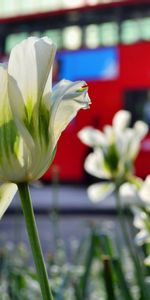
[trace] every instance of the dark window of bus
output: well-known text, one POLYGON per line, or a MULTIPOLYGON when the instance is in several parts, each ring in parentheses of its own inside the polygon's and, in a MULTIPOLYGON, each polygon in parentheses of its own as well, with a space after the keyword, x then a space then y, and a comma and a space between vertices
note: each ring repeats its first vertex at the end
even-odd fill
POLYGON ((146 89, 141 89, 143 90, 134 90, 126 91, 124 94, 124 108, 130 111, 132 115, 132 124, 130 125, 133 125, 135 121, 140 120, 142 120, 146 122, 149 126, 150 128, 150 90, 146 89))

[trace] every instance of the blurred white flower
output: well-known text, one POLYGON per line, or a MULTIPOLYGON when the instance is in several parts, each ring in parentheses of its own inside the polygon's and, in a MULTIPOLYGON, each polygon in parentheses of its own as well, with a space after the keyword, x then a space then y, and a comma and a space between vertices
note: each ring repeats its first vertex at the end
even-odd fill
POLYGON ((119 189, 119 193, 121 200, 121 202, 127 203, 134 207, 138 206, 139 208, 143 209, 143 208, 150 211, 150 175, 148 175, 144 181, 141 179, 137 177, 136 178, 132 178, 134 179, 132 183, 127 182, 121 185, 119 189))
POLYGON ((144 264, 149 267, 150 267, 150 255, 148 255, 144 260, 144 264))
POLYGON ((103 153, 104 152, 100 150, 102 149, 94 149, 94 151, 88 155, 85 161, 84 166, 86 171, 92 175, 96 177, 101 178, 107 179, 111 178, 111 175, 108 169, 107 170, 107 165, 105 165, 105 159, 103 153))
POLYGON ((132 204, 136 204, 138 200, 137 201, 138 197, 138 193, 137 189, 135 185, 128 182, 126 182, 120 186, 119 191, 119 195, 121 202, 122 206, 128 206, 132 204))
POLYGON ((109 184, 101 183, 94 185, 88 189, 88 193, 91 200, 96 201, 104 199, 106 195, 109 195, 115 188, 119 186, 124 182, 133 180, 133 169, 134 171, 133 163, 137 156, 139 152, 140 146, 141 141, 148 132, 148 126, 142 121, 137 121, 132 128, 128 128, 131 118, 130 112, 123 110, 119 110, 115 115, 112 121, 112 126, 108 125, 104 126, 103 132, 97 129, 90 127, 86 127, 81 130, 78 134, 79 139, 84 143, 89 146, 93 148, 93 152, 88 155, 85 161, 84 167, 86 171, 92 175, 97 177, 101 179, 107 179, 113 182, 109 184))
POLYGON ((93 147, 99 146, 101 144, 105 144, 105 135, 99 130, 92 128, 94 127, 88 126, 90 127, 87 127, 79 131, 78 136, 82 142, 88 146, 93 147))
POLYGON ((93 200, 92 201, 96 203, 103 200, 107 197, 112 194, 112 193, 115 189, 115 185, 112 183, 97 183, 90 185, 87 190, 89 198, 93 200))

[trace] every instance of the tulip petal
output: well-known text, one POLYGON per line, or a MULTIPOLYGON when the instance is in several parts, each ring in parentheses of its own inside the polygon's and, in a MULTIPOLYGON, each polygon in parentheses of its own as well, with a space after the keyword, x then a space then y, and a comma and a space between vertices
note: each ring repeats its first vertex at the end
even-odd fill
POLYGON ((1 126, 5 123, 10 121, 12 117, 12 116, 9 104, 8 97, 7 86, 8 82, 7 67, 6 65, 2 64, 0 64, 0 98, 1 96, 0 103, 0 126, 1 126), (5 103, 5 107, 4 105, 5 103))
POLYGON ((102 145, 105 144, 105 137, 103 133, 99 130, 89 126, 90 127, 86 127, 79 131, 78 134, 79 139, 86 145, 92 147, 100 146, 102 143, 102 145))
POLYGON ((53 104, 52 109, 52 113, 49 128, 50 133, 51 135, 53 130, 54 134, 53 148, 55 147, 58 140, 62 132, 73 118, 75 117, 77 113, 81 108, 85 109, 89 107, 90 101, 87 91, 87 87, 84 88, 83 86, 86 86, 86 83, 81 81, 77 82, 73 82, 66 80, 61 80, 54 88, 52 94, 52 100, 53 104))
POLYGON ((135 208, 133 211, 135 216, 134 215, 134 219, 133 223, 136 228, 141 229, 143 230, 145 227, 145 221, 147 217, 145 213, 140 210, 135 208))
POLYGON ((138 200, 137 199, 137 190, 135 186, 134 185, 127 182, 123 184, 122 184, 119 189, 119 195, 121 202, 122 205, 125 206, 136 204, 137 204, 138 200))
MULTIPOLYGON (((146 123, 142 121, 136 121, 132 130, 131 128, 130 130, 132 133, 133 134, 128 137, 126 135, 128 142, 128 155, 129 159, 134 160, 135 160, 140 150, 141 142, 141 141, 147 133, 148 131, 148 127, 146 123)), ((129 132, 129 129, 128 130, 129 132)))
POLYGON ((150 233, 147 231, 143 229, 144 230, 140 230, 140 232, 136 235, 135 240, 136 244, 140 246, 141 246, 145 243, 147 242, 148 244, 150 241, 150 233))
POLYGON ((7 87, 8 81, 7 66, 0 65, 0 93, 1 97, 0 106, 0 111, 3 113, 0 113, 0 181, 14 181, 22 178, 22 176, 26 176, 26 169, 28 165, 30 155, 26 145, 19 134, 18 130, 14 121, 13 118, 8 97, 7 87), (26 165, 26 168, 23 166, 26 165))
POLYGON ((150 267, 150 255, 148 255, 144 260, 144 264, 149 267, 150 267))
POLYGON ((124 129, 128 127, 129 124, 131 119, 131 115, 129 111, 123 110, 121 110, 117 112, 114 117, 112 122, 113 126, 113 127, 115 130, 115 131, 119 132, 124 130, 124 129))
POLYGON ((0 219, 1 219, 11 202, 17 191, 17 185, 13 183, 5 183, 0 186, 0 219))
POLYGON ((23 121, 23 119, 25 119, 24 115, 24 111, 25 109, 23 99, 19 89, 17 83, 14 79, 14 78, 9 75, 8 76, 8 87, 10 103, 11 108, 14 118, 16 125, 19 131, 29 148, 32 149, 34 148, 34 142, 32 137, 28 129, 25 125, 23 121))
POLYGON ((112 183, 97 183, 92 185, 88 188, 87 193, 88 191, 88 195, 91 201, 95 203, 102 201, 110 195, 112 194, 115 189, 115 185, 112 183))
POLYGON ((147 134, 148 130, 149 129, 147 124, 145 122, 141 121, 136 121, 133 128, 135 129, 136 137, 138 136, 139 140, 142 140, 145 136, 147 134))
POLYGON ((84 166, 86 171, 90 174, 96 177, 100 178, 109 179, 111 178, 111 174, 110 173, 105 166, 105 163, 102 151, 100 150, 102 149, 98 149, 88 155, 85 161, 85 162, 84 166))
MULTIPOLYGON (((53 43, 49 40, 45 38, 40 39, 35 37, 30 37, 19 44, 12 49, 10 56, 8 67, 8 71, 9 75, 13 77, 17 82, 18 87, 21 94, 26 105, 31 105, 30 109, 40 100, 43 94, 44 90, 53 62, 55 54, 55 47, 53 43)), ((51 84, 48 89, 51 90, 51 84)), ((17 99, 13 100, 17 102, 17 99)))
POLYGON ((28 130, 34 138, 39 136, 38 130, 40 121, 38 117, 41 112, 41 105, 45 104, 48 110, 50 109, 51 105, 50 101, 51 89, 51 76, 52 66, 55 54, 56 47, 49 39, 45 38, 40 39, 38 38, 32 37, 25 40, 13 48, 11 52, 8 67, 9 80, 8 85, 9 95, 11 108, 19 130, 21 130, 21 135, 26 134, 26 130, 28 130), (49 102, 48 104, 47 98, 49 98, 49 102), (19 126, 22 122, 22 127, 19 126))

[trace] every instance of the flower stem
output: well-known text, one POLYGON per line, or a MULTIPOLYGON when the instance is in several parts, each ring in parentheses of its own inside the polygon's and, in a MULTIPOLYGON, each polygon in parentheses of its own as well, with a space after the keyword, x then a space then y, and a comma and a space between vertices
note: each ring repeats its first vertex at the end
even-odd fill
POLYGON ((32 251, 33 256, 37 272, 38 278, 40 284, 42 296, 43 296, 43 300, 53 300, 53 298, 49 284, 48 279, 48 277, 44 261, 41 247, 38 233, 35 220, 31 199, 27 183, 18 183, 18 188, 21 200, 22 207, 26 224, 28 234, 32 251))
POLYGON ((128 248, 129 252, 135 268, 135 275, 137 279, 141 293, 141 297, 140 300, 144 300, 148 299, 147 296, 147 291, 144 280, 144 276, 142 266, 133 244, 131 243, 127 228, 126 228, 124 211, 123 210, 121 206, 118 189, 116 189, 116 200, 118 215, 118 217, 122 231, 125 243, 128 248))

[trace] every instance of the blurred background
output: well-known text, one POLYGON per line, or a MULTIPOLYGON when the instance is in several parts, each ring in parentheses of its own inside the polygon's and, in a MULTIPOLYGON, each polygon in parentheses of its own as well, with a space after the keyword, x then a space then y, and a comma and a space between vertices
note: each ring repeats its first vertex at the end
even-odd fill
MULTIPOLYGON (((115 113, 121 109, 126 109, 132 112, 132 123, 139 119, 143 120, 150 125, 150 1, 142 0, 66 0, 28 0, 24 1, 18 0, 0 0, 0 57, 1 63, 7 59, 11 50, 17 43, 31 35, 40 37, 47 36, 53 39, 58 48, 53 73, 53 84, 62 79, 77 80, 85 80, 89 87, 89 94, 92 101, 91 108, 87 111, 81 111, 68 127, 62 135, 59 142, 55 159, 53 164, 43 177, 40 182, 31 187, 34 205, 44 245, 50 236, 50 231, 44 228, 51 228, 50 219, 50 213, 57 210, 60 220, 62 235, 66 238, 74 236, 82 236, 82 232, 87 230, 86 222, 99 220, 108 222, 106 227, 112 228, 112 221, 115 212, 113 196, 100 204, 94 206, 88 199, 86 192, 86 186, 95 180, 85 173, 83 165, 86 156, 91 150, 79 141, 77 134, 80 129, 87 125, 102 129, 104 125, 110 124, 115 113)), ((17 242, 21 239, 26 240, 21 212, 18 196, 0 223, 0 242, 11 240, 17 242), (16 234, 16 227, 19 228, 20 233, 16 234)), ((140 153, 136 161, 135 168, 136 174, 143 178, 150 173, 150 134, 142 142, 140 153)))

